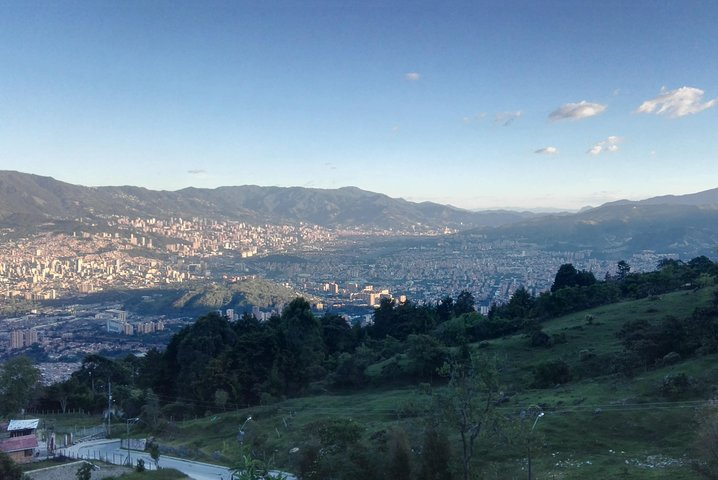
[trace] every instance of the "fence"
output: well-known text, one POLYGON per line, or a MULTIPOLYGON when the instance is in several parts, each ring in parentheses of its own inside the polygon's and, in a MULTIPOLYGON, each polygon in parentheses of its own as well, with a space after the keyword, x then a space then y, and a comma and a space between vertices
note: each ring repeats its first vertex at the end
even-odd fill
MULTIPOLYGON (((116 465, 127 465, 127 461, 128 457, 126 453, 108 452, 100 450, 88 450, 80 452, 66 451, 60 451, 58 453, 68 458, 79 460, 98 461, 116 465)), ((149 462, 146 458, 135 456, 130 455, 133 462, 132 468, 136 467, 137 461, 141 458, 144 460, 144 465, 146 470, 156 470, 157 468, 151 460, 149 462)), ((137 452, 136 455, 140 453, 141 452, 137 452)))

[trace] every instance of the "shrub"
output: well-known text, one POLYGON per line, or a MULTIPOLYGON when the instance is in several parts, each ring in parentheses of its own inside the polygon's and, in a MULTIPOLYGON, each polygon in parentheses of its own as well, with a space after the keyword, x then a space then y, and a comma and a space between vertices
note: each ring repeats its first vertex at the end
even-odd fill
POLYGON ((537 388, 547 388, 559 384, 568 383, 571 379, 571 375, 569 365, 562 360, 556 360, 554 361, 545 362, 534 367, 534 379, 533 386, 537 388))

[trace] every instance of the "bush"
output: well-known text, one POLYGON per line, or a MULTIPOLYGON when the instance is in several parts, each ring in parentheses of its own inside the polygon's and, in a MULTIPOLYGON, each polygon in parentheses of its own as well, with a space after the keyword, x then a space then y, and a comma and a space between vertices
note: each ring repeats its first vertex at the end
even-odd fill
POLYGON ((571 379, 571 375, 569 365, 562 360, 556 360, 542 363, 534 367, 534 381, 532 386, 538 388, 547 388, 559 384, 568 383, 571 379))
POLYGON ((537 330, 531 334, 530 343, 531 347, 550 347, 552 344, 551 337, 547 334, 541 330, 537 330))
POLYGON ((660 390, 662 395, 671 398, 679 397, 688 393, 691 391, 693 384, 692 380, 684 373, 680 373, 676 374, 669 374, 664 377, 660 390))

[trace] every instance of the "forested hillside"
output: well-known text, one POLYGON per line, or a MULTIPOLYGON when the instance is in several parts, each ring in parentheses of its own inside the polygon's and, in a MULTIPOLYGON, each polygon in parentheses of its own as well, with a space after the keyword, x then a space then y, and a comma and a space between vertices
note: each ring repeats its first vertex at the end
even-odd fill
MULTIPOLYGON (((711 458, 694 447, 697 435, 708 435, 712 424, 705 427, 684 407, 707 408, 718 373, 711 363, 718 351, 718 294, 715 287, 718 265, 701 256, 689 262, 664 260, 654 272, 634 274, 627 263, 620 261, 615 274, 601 281, 569 264, 560 267, 552 289, 535 298, 520 288, 506 305, 494 306, 487 317, 475 313, 472 296, 465 292, 427 306, 383 300, 368 327, 350 326, 343 318, 329 313, 316 318, 306 300, 297 297, 280 314, 263 323, 248 314, 234 323, 215 314, 206 314, 174 336, 165 351, 152 350, 146 357, 114 361, 90 355, 69 381, 45 389, 32 403, 36 409, 79 408, 100 413, 105 406, 104 383, 111 380, 114 399, 125 417, 142 417, 147 428, 170 446, 187 445, 203 423, 187 423, 188 430, 178 430, 177 420, 223 414, 241 423, 244 412, 255 417, 246 440, 263 460, 271 460, 263 451, 295 445, 302 455, 282 456, 272 461, 299 472, 303 478, 380 478, 393 469, 414 472, 410 478, 441 478, 506 467, 515 470, 527 447, 540 452, 543 469, 551 448, 566 454, 562 439, 571 438, 579 454, 596 461, 596 445, 579 437, 586 414, 605 417, 605 424, 597 425, 593 442, 614 441, 625 449, 647 452, 655 435, 662 435, 660 454, 675 459, 682 447, 688 457, 666 466, 675 478, 697 478, 698 471, 712 468, 711 458), (540 442, 526 428, 546 414, 540 442), (368 463, 369 445, 380 442, 384 457, 368 463), (447 461, 442 467, 424 461, 426 448, 447 461), (623 432, 619 426, 627 420, 652 433, 623 432), (278 421, 276 439, 260 432, 278 421), (433 467, 445 469, 440 477, 429 475, 433 467), (659 411, 643 410, 652 404, 666 406, 659 411), (635 409, 644 412, 640 418, 630 415, 635 409), (659 417, 663 426, 648 425, 659 417)), ((199 442, 192 455, 210 454, 199 442)), ((235 446, 220 457, 230 463, 235 446)), ((601 458, 605 469, 620 465, 601 458)))

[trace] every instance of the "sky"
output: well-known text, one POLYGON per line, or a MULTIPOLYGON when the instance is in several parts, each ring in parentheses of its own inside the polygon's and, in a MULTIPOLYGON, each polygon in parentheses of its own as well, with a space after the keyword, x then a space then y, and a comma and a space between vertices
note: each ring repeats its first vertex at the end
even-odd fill
POLYGON ((68 1, 0 0, 0 170, 18 170, 81 185, 133 185, 162 190, 244 184, 330 188, 352 186, 414 201, 433 201, 465 208, 576 209, 615 200, 697 192, 718 187, 718 6, 714 0, 552 1, 296 1, 68 1))

